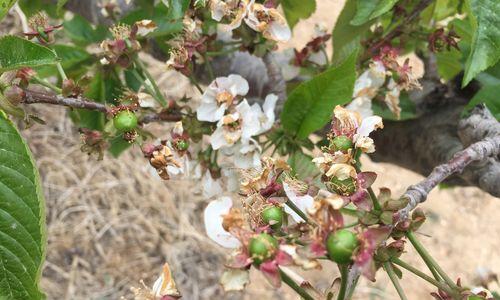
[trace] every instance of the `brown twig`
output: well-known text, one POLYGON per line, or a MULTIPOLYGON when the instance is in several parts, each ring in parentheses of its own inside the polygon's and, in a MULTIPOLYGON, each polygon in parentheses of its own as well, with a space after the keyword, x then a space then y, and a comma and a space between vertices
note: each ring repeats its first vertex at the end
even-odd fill
POLYGON ((25 89, 22 103, 27 104, 44 103, 48 104, 65 106, 73 108, 84 109, 99 111, 107 114, 111 109, 105 105, 101 103, 91 101, 83 97, 73 98, 64 97, 60 95, 51 94, 43 92, 25 89))
MULTIPOLYGON (((99 103, 83 97, 74 98, 66 97, 52 93, 37 91, 29 89, 25 89, 23 99, 21 103, 28 104, 37 104, 42 103, 69 107, 73 108, 97 111, 107 114, 111 114, 117 107, 107 106, 105 104, 99 103)), ((182 115, 163 111, 159 113, 152 113, 144 115, 139 121, 140 124, 144 124, 154 122, 176 122, 182 120, 182 115)))
POLYGON ((403 196, 409 200, 409 202, 407 206, 398 212, 399 221, 407 218, 410 211, 414 209, 418 204, 424 202, 431 190, 448 177, 454 173, 463 171, 466 166, 473 162, 485 160, 491 157, 497 157, 500 153, 500 135, 493 137, 488 137, 481 141, 472 144, 463 150, 456 153, 451 160, 434 168, 429 176, 417 184, 409 187, 403 196))

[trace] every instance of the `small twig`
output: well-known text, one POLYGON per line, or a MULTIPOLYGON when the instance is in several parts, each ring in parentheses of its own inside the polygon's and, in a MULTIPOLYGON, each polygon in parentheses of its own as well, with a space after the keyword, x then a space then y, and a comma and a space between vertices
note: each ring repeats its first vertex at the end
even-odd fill
POLYGON ((421 271, 410 265, 398 258, 392 258, 392 262, 397 265, 405 269, 419 277, 432 284, 433 285, 449 294, 452 294, 453 292, 448 286, 441 282, 434 279, 421 271))
MULTIPOLYGON (((98 102, 95 102, 89 99, 81 97, 75 98, 71 98, 51 93, 47 93, 25 89, 22 104, 47 104, 63 106, 79 109, 84 109, 102 112, 103 113, 108 114, 113 111, 114 107, 108 106, 98 102)), ((176 122, 182 120, 182 115, 175 113, 159 112, 161 113, 151 113, 144 116, 139 120, 140 125, 153 122, 176 122)))
POLYGON ((91 101, 85 98, 80 97, 76 98, 69 98, 61 96, 62 95, 48 94, 27 89, 24 90, 25 94, 22 103, 28 104, 43 103, 64 106, 81 109, 85 109, 103 112, 104 113, 109 113, 109 108, 101 103, 91 101))
POLYGON ((398 212, 398 222, 407 219, 410 211, 414 209, 418 204, 425 201, 430 191, 452 174, 463 171, 466 166, 473 162, 485 160, 490 157, 494 157, 500 155, 500 135, 493 137, 488 137, 481 141, 472 144, 463 150, 456 153, 451 160, 434 168, 430 175, 422 181, 415 185, 409 187, 402 197, 410 200, 407 206, 398 212))

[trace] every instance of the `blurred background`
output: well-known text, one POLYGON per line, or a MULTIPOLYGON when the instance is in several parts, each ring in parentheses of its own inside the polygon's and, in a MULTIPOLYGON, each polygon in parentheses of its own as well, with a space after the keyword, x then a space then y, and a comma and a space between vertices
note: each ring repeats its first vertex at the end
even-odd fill
MULTIPOLYGON (((178 286, 185 299, 249 299, 254 296, 263 299, 299 299, 296 295, 285 286, 275 291, 258 272, 251 272, 252 282, 243 293, 224 294, 218 283, 227 253, 207 238, 203 226, 203 210, 208 201, 195 192, 201 183, 185 181, 162 181, 151 169, 136 145, 118 159, 107 156, 101 162, 80 152, 80 137, 64 108, 40 105, 28 107, 48 124, 35 126, 22 132, 33 152, 40 171, 47 204, 48 240, 47 257, 43 273, 42 286, 49 299, 131 299, 130 286, 140 287, 140 280, 151 286, 158 275, 164 262, 169 262, 178 286)), ((428 216, 428 221, 420 230, 420 240, 453 278, 461 278, 464 283, 477 284, 481 274, 500 271, 500 199, 494 198, 475 188, 447 188, 433 191, 423 206, 428 216)), ((316 13, 306 21, 301 21, 294 29, 294 39, 281 48, 295 47, 301 48, 311 36, 317 22, 331 29, 345 1, 319 0, 316 13)), ((379 175, 374 188, 390 187, 395 195, 403 193, 407 186, 423 179, 420 175, 392 165, 371 163, 366 156, 361 160, 365 170, 376 171, 379 175)), ((174 72, 167 72, 163 64, 145 56, 151 72, 167 96, 177 98, 186 94, 200 98, 184 76, 174 72)), ((384 273, 379 273, 375 284, 362 279, 355 295, 355 299, 398 299, 393 287, 384 273)), ((402 285, 410 299, 430 299, 431 286, 408 273, 404 273, 402 285)), ((322 271, 301 272, 319 289, 326 289, 339 274, 333 264, 325 263, 322 271)), ((19 22, 13 15, 0 23, 0 33, 19 33, 19 22)), ((425 271, 424 263, 407 247, 409 252, 403 258, 425 271)), ((152 124, 147 127, 161 138, 169 133, 169 127, 152 124)), ((491 290, 500 290, 498 283, 491 283, 491 290)), ((413 67, 422 69, 415 61, 413 67)))

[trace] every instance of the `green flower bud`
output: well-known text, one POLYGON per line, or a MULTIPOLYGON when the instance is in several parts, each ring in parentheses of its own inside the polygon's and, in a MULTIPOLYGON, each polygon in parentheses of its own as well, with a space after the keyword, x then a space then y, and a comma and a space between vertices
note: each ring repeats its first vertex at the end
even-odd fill
POLYGON ((356 185, 355 181, 352 177, 346 178, 348 179, 341 180, 336 177, 332 177, 328 182, 324 182, 327 188, 330 192, 333 192, 341 195, 348 196, 352 195, 356 190, 356 185))
POLYGON ((332 148, 336 151, 338 150, 346 152, 353 147, 353 143, 351 139, 346 136, 338 136, 331 140, 330 147, 331 148, 332 148))
POLYGON ((272 236, 266 233, 261 233, 250 239, 249 246, 249 251, 250 255, 253 259, 253 260, 256 265, 260 265, 264 261, 273 257, 278 247, 278 241, 272 236))
POLYGON ((329 258, 336 262, 340 264, 346 264, 352 262, 352 257, 354 250, 358 247, 359 243, 355 234, 348 230, 342 229, 343 230, 338 230, 330 234, 327 239, 326 246, 329 258))
POLYGON ((282 227, 284 217, 284 213, 282 208, 277 206, 271 206, 263 210, 261 215, 264 222, 271 225, 272 230, 278 230, 282 227))
POLYGON ((115 115, 113 119, 113 124, 115 128, 119 131, 130 131, 136 128, 138 124, 138 120, 136 115, 132 112, 127 110, 124 110, 115 115))
POLYGON ((189 142, 185 140, 179 140, 177 141, 175 147, 176 145, 177 150, 182 151, 183 151, 187 150, 189 146, 189 142))

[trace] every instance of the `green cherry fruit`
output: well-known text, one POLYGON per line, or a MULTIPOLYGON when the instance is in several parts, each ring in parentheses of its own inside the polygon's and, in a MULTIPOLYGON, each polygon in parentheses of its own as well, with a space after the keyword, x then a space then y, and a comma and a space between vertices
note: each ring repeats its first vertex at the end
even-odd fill
POLYGON ((178 142, 177 140, 176 147, 179 151, 183 151, 187 150, 189 146, 189 142, 185 140, 179 140, 178 142))
POLYGON ((325 183, 325 184, 330 192, 334 192, 341 195, 345 196, 349 196, 353 194, 356 190, 356 185, 355 181, 352 177, 342 180, 336 177, 332 177, 329 181, 325 183))
POLYGON ((475 295, 471 295, 473 296, 469 296, 468 295, 467 300, 484 300, 485 298, 475 295))
POLYGON ((336 150, 344 151, 345 152, 352 148, 353 146, 351 139, 346 136, 337 136, 331 141, 330 146, 331 147, 336 150))
POLYGON ((340 264, 346 264, 352 262, 352 255, 355 249, 358 247, 359 243, 355 234, 348 230, 342 229, 334 232, 329 235, 327 239, 326 246, 329 258, 336 262, 340 264))
POLYGON ((260 233, 250 239, 249 246, 249 251, 250 255, 253 259, 253 260, 256 265, 260 265, 264 261, 268 259, 273 257, 278 246, 278 241, 272 236, 266 233, 260 233))
POLYGON ((272 229, 275 230, 279 230, 281 227, 283 223, 284 213, 282 208, 277 206, 271 206, 263 210, 261 215, 263 220, 266 224, 270 224, 272 229))
POLYGON ((132 112, 127 110, 124 110, 115 115, 113 119, 113 123, 115 128, 120 131, 130 131, 136 128, 138 124, 138 120, 136 115, 132 112))

